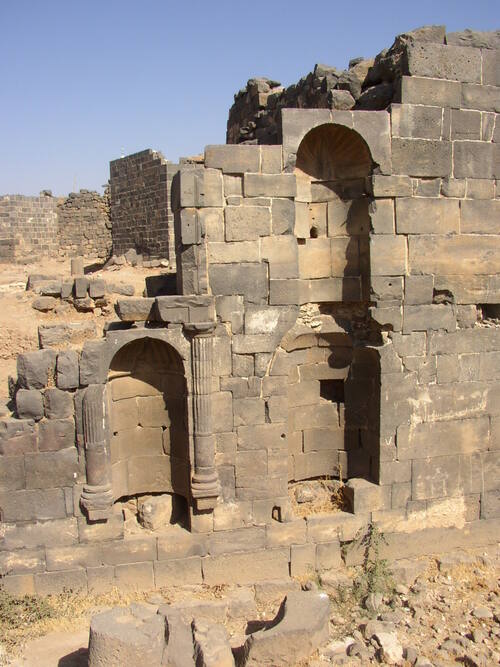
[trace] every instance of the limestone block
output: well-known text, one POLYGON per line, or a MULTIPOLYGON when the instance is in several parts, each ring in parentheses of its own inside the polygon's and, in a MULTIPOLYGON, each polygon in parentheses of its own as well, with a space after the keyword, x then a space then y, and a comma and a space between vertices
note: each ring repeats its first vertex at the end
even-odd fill
POLYGON ((224 174, 232 174, 250 172, 258 172, 260 168, 260 147, 252 145, 210 145, 205 147, 205 165, 209 168, 221 169, 224 174))
MULTIPOLYGON (((338 277, 360 274, 360 255, 358 238, 354 237, 335 237, 330 239, 331 259, 331 275, 338 277)), ((302 245, 299 249, 299 259, 304 249, 302 245)))
POLYGON ((106 285, 104 279, 92 279, 89 284, 89 296, 95 299, 104 297, 106 293, 106 285))
POLYGON ((199 556, 193 556, 179 560, 170 560, 156 561, 154 564, 155 584, 156 588, 162 588, 165 586, 177 586, 180 580, 185 585, 194 585, 202 583, 201 565, 202 561, 199 556))
POLYGON ((66 518, 66 504, 63 490, 59 488, 51 489, 34 489, 11 491, 5 491, 0 493, 0 505, 2 508, 4 521, 9 522, 47 520, 66 518))
MULTIPOLYGON (((419 139, 394 138, 392 142, 392 158, 394 173, 399 174, 405 174, 416 177, 428 177, 449 176, 452 171, 452 147, 451 142, 419 139)), ((462 175, 455 171, 456 176, 462 175)))
POLYGON ((290 573, 292 577, 297 577, 305 575, 312 577, 316 569, 316 544, 292 544, 290 550, 291 554, 290 563, 290 573))
POLYGON ((476 234, 480 233, 489 234, 496 234, 498 231, 498 222, 500 214, 500 200, 466 200, 461 202, 461 229, 462 233, 476 234))
POLYGON ((483 73, 482 83, 486 85, 496 86, 500 86, 500 50, 486 49, 482 51, 482 75, 483 73))
POLYGON ((267 207, 259 206, 228 206, 225 210, 225 235, 226 241, 245 241, 256 240, 260 236, 268 236, 271 232, 271 212, 267 207))
POLYGON ((101 554, 100 545, 92 544, 77 544, 70 546, 58 546, 60 547, 48 546, 46 549, 46 562, 48 571, 52 571, 71 570, 77 568, 96 567, 101 565, 101 554))
POLYGON ((274 198, 272 201, 271 211, 272 217, 272 235, 274 236, 293 232, 295 225, 295 203, 289 199, 284 199, 274 198))
POLYGON ((306 428, 303 432, 304 443, 303 445, 305 453, 324 450, 325 451, 330 451, 345 448, 344 439, 344 430, 333 425, 331 427, 323 428, 306 428))
POLYGON ((404 237, 400 236, 395 236, 379 235, 370 237, 370 252, 371 272, 373 276, 393 276, 404 275, 406 272, 406 242, 404 237))
POLYGON ((423 100, 428 105, 439 107, 455 108, 459 108, 461 104, 461 85, 458 81, 442 80, 436 78, 432 78, 412 76, 404 76, 401 78, 400 91, 401 102, 412 104, 421 104, 423 100))
POLYGON ((377 198, 393 197, 408 196, 412 196, 412 186, 411 179, 407 176, 388 176, 375 174, 370 178, 367 179, 370 193, 377 198))
POLYGON ((271 279, 279 279, 295 278, 299 277, 298 258, 299 253, 296 240, 293 236, 289 235, 265 237, 261 239, 261 251, 262 259, 267 260, 269 264, 269 274, 271 279))
POLYGON ((57 367, 56 382, 58 388, 64 390, 77 388, 79 384, 79 358, 78 353, 74 350, 66 350, 58 353, 57 358, 57 367))
POLYGON ((495 198, 495 181, 492 179, 467 179, 467 197, 470 199, 486 200, 495 198))
POLYGON ((37 432, 34 420, 29 419, 23 420, 21 419, 8 418, 0 420, 0 454, 10 456, 20 455, 26 452, 35 451, 37 446, 37 432))
POLYGON ((244 178, 244 192, 246 197, 294 197, 296 193, 296 182, 294 174, 267 174, 245 173, 244 178))
POLYGON ((179 560, 195 556, 205 556, 208 552, 207 535, 191 533, 187 531, 177 524, 169 526, 167 532, 158 537, 158 561, 169 560, 179 560))
POLYGON ((237 243, 219 242, 211 242, 207 244, 209 262, 213 264, 222 264, 246 262, 260 262, 259 247, 257 243, 250 241, 235 242, 237 243))
POLYGON ((154 311, 155 299, 139 297, 137 298, 131 297, 126 299, 122 299, 117 302, 117 313, 119 318, 123 321, 129 322, 142 321, 150 321, 155 319, 154 311))
POLYGON ((67 419, 52 419, 40 422, 39 427, 39 449, 41 452, 52 451, 56 451, 68 448, 73 447, 75 443, 75 427, 73 418, 67 419))
POLYGON ((113 421, 115 418, 115 409, 122 410, 117 415, 117 430, 121 430, 129 428, 134 428, 138 424, 143 427, 169 427, 171 424, 171 419, 166 401, 163 395, 154 395, 156 396, 138 397, 137 400, 133 399, 129 399, 113 404, 113 421), (125 415, 125 421, 122 421, 122 415, 125 415), (129 409, 130 411, 129 415, 126 414, 129 409))
MULTIPOLYGON (((135 428, 139 422, 138 399, 134 398, 120 400, 113 403, 110 416, 112 432, 116 433, 120 431, 135 428)), ((152 416, 153 407, 152 406, 150 413, 143 416, 145 420, 152 416)), ((148 409, 149 405, 142 403, 142 407, 148 409)), ((162 397, 159 397, 161 403, 162 397)))
POLYGON ((466 235, 451 237, 428 235, 430 236, 411 236, 409 240, 409 268, 412 273, 451 275, 456 271, 456 267, 460 266, 461 273, 465 276, 477 274, 492 274, 498 272, 500 267, 500 239, 490 236, 466 235))
POLYGON ((306 239, 305 245, 298 246, 298 257, 299 277, 303 279, 322 278, 331 276, 331 254, 330 239, 318 238, 316 239, 306 239))
POLYGON ((406 305, 417 305, 432 304, 434 281, 433 276, 423 275, 412 275, 405 277, 405 288, 404 301, 406 305))
POLYGON ((369 203, 368 198, 363 198, 352 201, 336 199, 328 202, 328 237, 339 236, 367 235, 370 230, 369 203))
POLYGON ((424 459, 417 459, 412 462, 412 499, 416 500, 448 497, 456 495, 460 490, 460 462, 458 456, 433 456, 435 457, 424 459))
POLYGON ((469 419, 418 424, 411 426, 399 426, 397 434, 397 447, 399 460, 417 459, 429 457, 436 453, 436 447, 434 443, 439 442, 439 455, 455 455, 472 453, 476 451, 487 450, 489 439, 489 427, 487 418, 480 419, 469 419))
POLYGON ((378 234, 394 234, 394 205, 392 199, 379 199, 371 202, 369 206, 369 214, 373 233, 378 234))
MULTIPOLYGON (((65 518, 51 521, 21 524, 4 524, 4 534, 0 548, 13 551, 24 548, 31 549, 48 545, 55 546, 67 546, 76 544, 78 541, 77 523, 75 518, 65 518)), ((13 460, 9 456, 9 463, 13 460)))
POLYGON ((302 454, 293 454, 293 479, 297 481, 305 479, 310 479, 315 477, 334 476, 338 476, 339 472, 339 458, 337 450, 325 450, 321 451, 313 451, 302 454))
POLYGON ((398 137, 409 138, 441 139, 442 117, 442 108, 435 106, 428 106, 405 104, 391 104, 391 113, 392 136, 398 137))
POLYGON ((80 385, 85 386, 92 384, 100 384, 105 381, 105 373, 103 353, 106 347, 106 341, 97 340, 95 341, 86 341, 83 346, 80 361, 80 385))
POLYGON ((460 46, 422 43, 416 41, 406 46, 407 52, 407 61, 408 73, 412 76, 419 76, 465 82, 481 82, 481 51, 460 46))
POLYGON ((74 282, 74 292, 75 298, 84 298, 87 296, 89 285, 89 279, 85 277, 81 276, 76 276, 74 282))
POLYGON ((27 389, 42 389, 46 387, 49 381, 49 378, 53 378, 55 370, 56 354, 53 350, 45 349, 18 355, 17 360, 17 371, 19 387, 27 389))
POLYGON ((196 664, 200 667, 234 667, 235 663, 231 648, 227 631, 223 625, 215 624, 211 624, 196 617, 193 623, 193 634, 195 649, 196 664))
POLYGON ((212 556, 202 559, 203 582, 210 585, 237 583, 241 585, 250 584, 254 582, 289 578, 289 550, 285 548, 277 548, 239 553, 225 554, 217 556, 212 556))
POLYGON ((454 170, 454 175, 459 178, 464 177, 492 179, 500 176, 500 145, 479 141, 454 141, 454 148, 453 158, 454 170))
POLYGON ((75 447, 58 451, 44 452, 37 454, 25 454, 26 487, 30 489, 38 489, 51 488, 59 486, 72 486, 75 482, 77 478, 79 470, 77 451, 75 447))
POLYGON ((462 89, 462 106, 467 109, 474 109, 499 113, 500 111, 500 94, 498 86, 493 86, 470 84, 463 84, 462 89))
POLYGON ((25 488, 25 479, 24 460, 22 456, 0 457, 0 487, 4 490, 15 490, 25 488))
MULTIPOLYGON (((282 170, 282 147, 279 145, 261 145, 261 172, 265 174, 280 174, 282 170)), ((250 169, 247 171, 254 171, 256 170, 250 169)))
POLYGON ((371 279, 371 293, 374 300, 379 301, 393 301, 391 300, 401 301, 403 296, 403 277, 398 277, 373 276, 371 279))
POLYGON ((263 448, 275 450, 278 449, 286 449, 286 431, 281 424, 262 423, 260 424, 245 426, 239 426, 237 430, 238 434, 238 451, 258 450, 263 448))
POLYGON ((435 304, 430 305, 412 306, 405 306, 403 310, 403 333, 410 333, 414 331, 425 331, 442 329, 451 332, 456 330, 456 316, 453 308, 447 305, 435 304))
POLYGON ((244 646, 245 665, 256 667, 266 666, 283 667, 308 658, 328 639, 330 604, 328 596, 324 593, 312 592, 293 592, 288 594, 270 627, 251 634, 244 646))
POLYGON ((44 396, 45 416, 50 419, 62 419, 72 417, 74 412, 73 397, 71 393, 57 388, 48 388, 45 392, 44 396))
POLYGON ((97 330, 94 322, 87 322, 78 322, 59 324, 40 325, 38 328, 38 335, 41 348, 60 347, 70 344, 74 345, 78 345, 87 339, 95 338, 97 334, 97 330))
POLYGON ((33 389, 19 389, 16 394, 16 411, 19 418, 24 419, 33 419, 37 421, 43 417, 43 395, 39 390, 33 389))
POLYGON ((91 622, 89 644, 89 667, 122 667, 123 665, 148 664, 152 666, 161 664, 166 642, 166 622, 164 616, 157 614, 154 606, 135 604, 126 609, 118 607, 111 610, 93 616, 91 622))
POLYGON ((396 229, 398 234, 439 234, 458 233, 460 228, 460 210, 458 200, 434 198, 397 198, 396 203, 396 229))
POLYGON ((213 265, 209 267, 209 277, 211 289, 213 294, 222 295, 242 295, 249 303, 263 303, 267 297, 267 270, 265 264, 239 263, 240 264, 213 265))

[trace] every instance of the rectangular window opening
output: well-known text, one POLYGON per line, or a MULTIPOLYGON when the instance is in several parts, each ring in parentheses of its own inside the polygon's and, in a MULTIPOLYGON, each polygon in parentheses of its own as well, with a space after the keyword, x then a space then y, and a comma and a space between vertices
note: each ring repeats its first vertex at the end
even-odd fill
POLYGON ((344 381, 340 379, 328 379, 326 380, 320 380, 320 395, 322 399, 337 403, 345 403, 344 392, 344 381))

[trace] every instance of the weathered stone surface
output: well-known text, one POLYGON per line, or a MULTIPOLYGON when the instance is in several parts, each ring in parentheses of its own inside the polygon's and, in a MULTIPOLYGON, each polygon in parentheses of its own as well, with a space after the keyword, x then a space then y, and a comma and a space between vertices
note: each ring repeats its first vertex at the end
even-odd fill
POLYGON ((309 592, 292 592, 287 595, 275 620, 271 627, 254 633, 247 640, 244 647, 244 658, 240 664, 256 666, 287 666, 298 660, 306 659, 328 639, 328 629, 330 605, 329 598, 325 593, 309 592))
POLYGON ((58 388, 64 390, 77 388, 79 385, 79 354, 74 350, 66 350, 58 353, 57 358, 57 367, 56 382, 58 388))
POLYGON ((75 345, 81 344, 84 340, 95 338, 97 332, 95 323, 90 321, 78 322, 59 324, 40 325, 38 329, 38 334, 41 348, 59 347, 70 344, 75 345))
POLYGON ((209 623, 195 619, 193 626, 193 633, 195 648, 196 664, 200 667, 234 667, 235 663, 229 642, 229 637, 227 631, 223 625, 209 623))
POLYGON ((165 617, 156 613, 156 608, 151 605, 135 604, 126 609, 118 608, 95 615, 91 620, 89 644, 89 667, 117 667, 145 663, 152 666, 161 664, 163 652, 165 647, 165 617))
POLYGON ((265 264, 239 263, 241 264, 212 265, 209 269, 209 277, 212 293, 220 295, 242 295, 249 303, 262 303, 267 296, 267 270, 265 264))
POLYGON ((416 42, 407 47, 407 55, 408 73, 412 76, 419 76, 465 82, 481 82, 481 53, 477 50, 451 45, 442 45, 416 42))
POLYGON ((39 390, 33 389, 19 389, 16 394, 16 409, 18 417, 22 419, 33 419, 37 421, 43 417, 43 395, 39 390))
POLYGON ((244 176, 244 191, 246 197, 259 197, 263 196, 280 197, 294 197, 296 193, 296 186, 295 175, 291 174, 282 174, 278 175, 270 174, 258 174, 246 173, 244 176))
POLYGON ((225 235, 226 241, 245 241, 254 240, 261 236, 269 236, 271 229, 271 214, 268 208, 261 206, 228 206, 225 210, 225 235))
POLYGON ((154 307, 156 299, 139 297, 140 298, 131 298, 117 301, 117 314, 122 321, 128 321, 132 322, 137 321, 149 321, 155 319, 154 307))
POLYGON ((250 172, 258 172, 260 168, 260 146, 232 145, 210 145, 205 147, 205 165, 209 168, 221 169, 225 173, 232 174, 250 172))
POLYGON ((74 412, 73 397, 71 393, 53 387, 46 390, 44 394, 45 416, 50 419, 63 419, 72 416, 74 412))
POLYGON ((412 139, 394 138, 392 142, 392 153, 393 169, 396 174, 405 174, 418 177, 419 176, 427 177, 448 176, 452 170, 452 147, 451 142, 420 139, 412 139))
POLYGON ((30 389, 42 389, 46 387, 55 370, 56 354, 53 350, 40 350, 21 354, 17 357, 17 369, 19 385, 23 388, 30 389))
POLYGON ((39 428, 39 447, 40 451, 55 451, 74 446, 75 442, 75 427, 73 419, 52 419, 40 423, 39 428))
POLYGON ((54 297, 50 296, 42 296, 35 299, 32 303, 32 308, 39 311, 44 312, 48 312, 53 310, 56 306, 58 302, 54 297))
POLYGON ((460 210, 458 200, 434 198, 397 198, 396 203, 396 229, 398 234, 437 234, 458 233, 460 226, 460 210))

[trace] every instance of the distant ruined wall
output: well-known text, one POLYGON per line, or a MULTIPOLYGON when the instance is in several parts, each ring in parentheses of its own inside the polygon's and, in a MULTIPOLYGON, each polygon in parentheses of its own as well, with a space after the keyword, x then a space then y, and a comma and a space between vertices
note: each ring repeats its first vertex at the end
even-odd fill
POLYGON ((170 186, 174 175, 178 170, 178 166, 167 162, 161 153, 149 149, 110 162, 110 198, 113 245, 113 254, 120 255, 133 248, 140 254, 152 258, 165 258, 175 265, 173 221, 170 205, 170 186))
POLYGON ((21 261, 40 256, 69 256, 74 255, 95 256, 104 259, 109 256, 111 248, 111 222, 109 216, 109 207, 107 194, 102 196, 95 192, 81 189, 79 193, 70 193, 67 198, 58 198, 42 193, 37 197, 18 195, 6 195, 0 198, 0 261, 21 261))
POLYGON ((58 223, 59 254, 70 255, 93 255, 106 260, 111 253, 111 223, 109 213, 109 200, 107 191, 103 196, 96 192, 83 189, 78 193, 70 193, 68 197, 60 202, 57 207, 58 223))
POLYGON ((407 56, 413 44, 419 44, 423 49, 428 45, 440 45, 435 53, 431 54, 431 59, 438 58, 433 64, 439 69, 439 52, 443 45, 473 47, 491 50, 500 49, 500 32, 479 32, 468 30, 446 34, 444 26, 428 26, 397 36, 391 49, 385 49, 373 59, 355 58, 350 61, 348 69, 341 71, 332 66, 317 64, 312 72, 286 88, 276 81, 262 77, 248 80, 246 87, 235 94, 227 125, 227 144, 242 143, 281 144, 281 109, 286 108, 320 108, 340 110, 383 110, 392 102, 399 102, 401 93, 399 83, 401 76, 415 74, 416 59, 407 56))
POLYGON ((56 254, 58 246, 57 234, 58 230, 57 215, 57 199, 41 194, 40 196, 34 197, 19 195, 5 195, 0 198, 0 261, 11 261, 31 255, 49 255, 56 254))

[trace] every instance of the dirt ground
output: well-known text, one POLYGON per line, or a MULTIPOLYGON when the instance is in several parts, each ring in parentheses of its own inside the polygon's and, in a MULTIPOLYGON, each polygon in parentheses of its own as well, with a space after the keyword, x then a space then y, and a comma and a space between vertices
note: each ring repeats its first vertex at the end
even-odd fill
MULTIPOLYGON (((69 322, 94 321, 98 332, 102 332, 105 322, 118 319, 112 308, 108 315, 78 312, 72 307, 65 314, 45 313, 32 309, 31 304, 38 295, 31 291, 25 290, 29 274, 40 274, 57 278, 70 277, 70 259, 43 259, 36 263, 24 265, 18 264, 0 264, 0 400, 8 397, 8 376, 16 376, 16 358, 19 353, 38 349, 38 326, 42 324, 52 324, 69 322)), ((100 268, 97 262, 90 259, 86 261, 86 275, 90 278, 103 278, 106 282, 134 285, 136 296, 141 296, 144 289, 146 276, 158 275, 166 269, 155 269, 129 266, 114 266, 109 269, 100 268)), ((121 296, 114 294, 109 296, 112 304, 121 296)))

